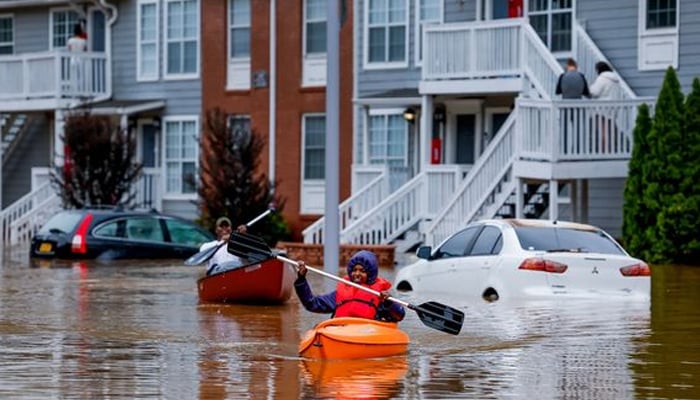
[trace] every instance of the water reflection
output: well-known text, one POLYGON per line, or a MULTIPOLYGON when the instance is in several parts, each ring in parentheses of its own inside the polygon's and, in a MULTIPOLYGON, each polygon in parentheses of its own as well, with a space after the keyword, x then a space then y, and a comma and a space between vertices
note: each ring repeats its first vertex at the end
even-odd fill
POLYGON ((303 360, 299 362, 302 370, 302 377, 307 387, 302 396, 306 398, 382 399, 393 398, 401 393, 401 383, 408 370, 408 361, 406 356, 401 356, 382 359, 356 360, 303 360))

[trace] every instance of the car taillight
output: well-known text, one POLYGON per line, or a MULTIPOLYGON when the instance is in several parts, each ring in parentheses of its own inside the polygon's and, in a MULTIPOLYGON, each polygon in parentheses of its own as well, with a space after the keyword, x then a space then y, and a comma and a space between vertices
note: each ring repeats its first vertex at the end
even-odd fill
POLYGON ((541 258, 528 258, 523 261, 518 268, 518 269, 522 270, 537 271, 553 273, 564 273, 568 269, 567 265, 552 261, 541 258))
POLYGON ((624 277, 638 276, 651 276, 651 271, 649 267, 646 263, 641 262, 641 263, 631 265, 619 268, 621 273, 624 277))
POLYGON ((84 254, 87 253, 86 237, 88 228, 93 218, 92 214, 88 213, 79 225, 74 236, 73 236, 71 244, 71 251, 74 253, 84 254))

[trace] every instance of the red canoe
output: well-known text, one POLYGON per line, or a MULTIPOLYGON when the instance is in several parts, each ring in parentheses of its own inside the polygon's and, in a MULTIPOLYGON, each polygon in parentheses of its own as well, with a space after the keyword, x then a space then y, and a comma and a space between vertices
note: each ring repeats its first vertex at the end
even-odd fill
POLYGON ((289 299, 293 290, 293 284, 296 274, 292 267, 276 259, 271 259, 263 262, 244 266, 203 277, 198 280, 198 292, 200 301, 218 303, 252 303, 275 304, 283 303, 289 299))

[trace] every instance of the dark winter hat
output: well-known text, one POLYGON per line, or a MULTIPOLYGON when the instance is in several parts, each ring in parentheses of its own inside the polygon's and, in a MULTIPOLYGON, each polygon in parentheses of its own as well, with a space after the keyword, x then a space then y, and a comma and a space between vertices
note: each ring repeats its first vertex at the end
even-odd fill
POLYGON ((374 283, 378 275, 378 265, 376 256, 373 252, 365 250, 356 252, 348 261, 347 268, 348 275, 350 275, 354 266, 359 264, 363 266, 365 271, 367 275, 367 283, 370 284, 374 283))

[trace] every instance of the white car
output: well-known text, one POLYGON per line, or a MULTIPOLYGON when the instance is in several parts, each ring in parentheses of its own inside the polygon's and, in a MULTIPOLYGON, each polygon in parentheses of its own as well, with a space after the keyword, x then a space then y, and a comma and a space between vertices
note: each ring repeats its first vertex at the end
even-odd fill
POLYGON ((420 247, 417 252, 419 260, 398 270, 394 280, 394 289, 399 292, 434 293, 467 300, 480 299, 491 301, 527 297, 570 297, 621 296, 649 300, 651 271, 646 263, 629 255, 609 234, 594 226, 570 222, 522 219, 499 219, 474 222, 447 238, 434 250, 429 246, 420 247))

